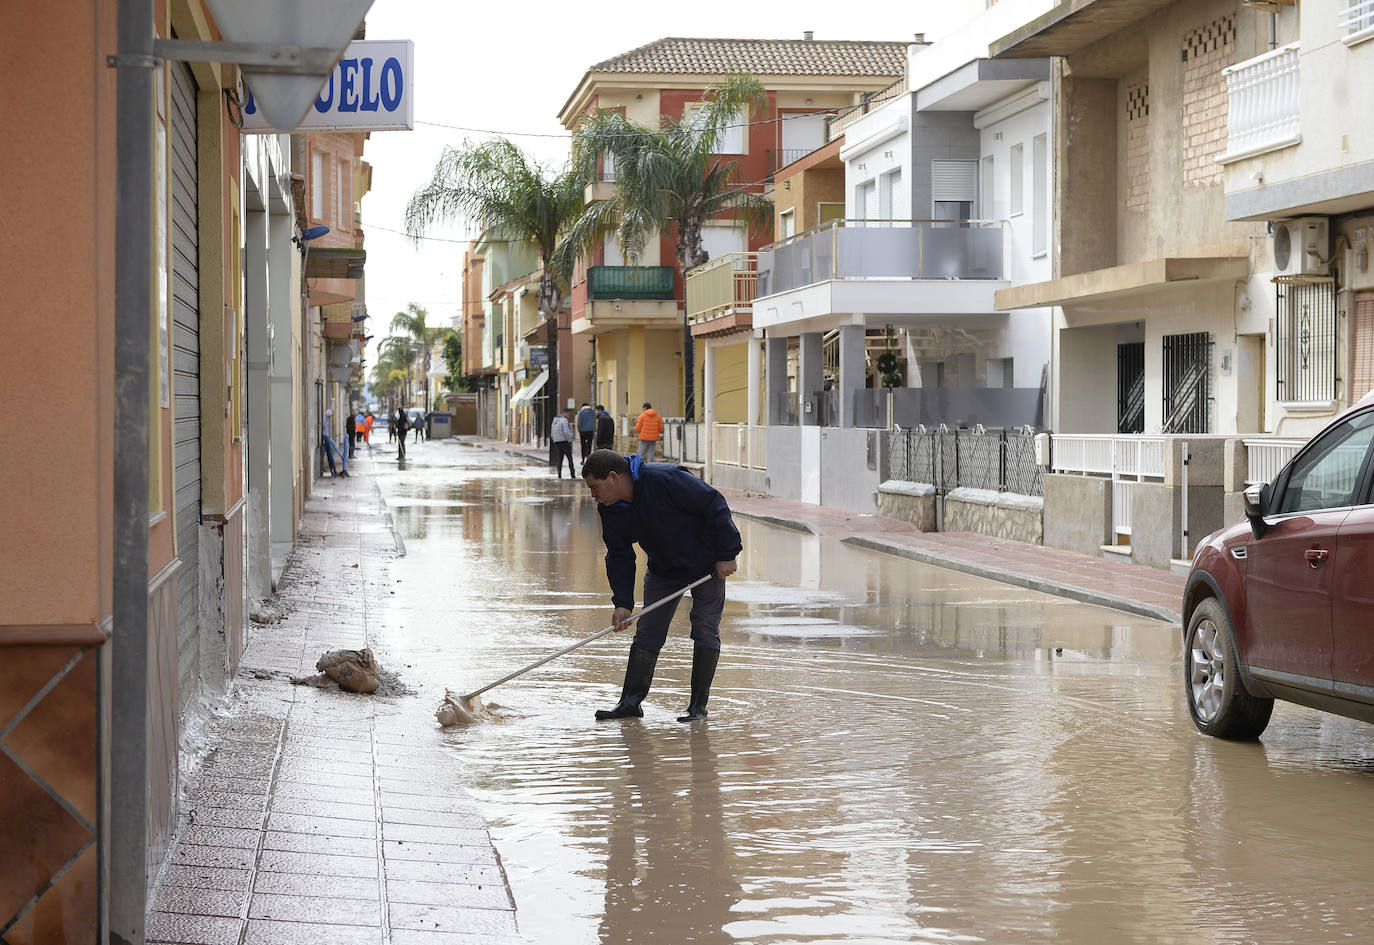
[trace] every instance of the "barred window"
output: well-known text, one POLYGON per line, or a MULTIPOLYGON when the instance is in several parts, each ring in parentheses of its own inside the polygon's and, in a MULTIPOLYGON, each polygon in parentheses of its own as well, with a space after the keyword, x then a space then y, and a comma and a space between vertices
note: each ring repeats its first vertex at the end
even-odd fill
POLYGON ((1277 291, 1278 324, 1276 336, 1277 400, 1287 403, 1325 403, 1335 400, 1337 381, 1337 318, 1335 285, 1331 280, 1298 284, 1278 284, 1277 291))

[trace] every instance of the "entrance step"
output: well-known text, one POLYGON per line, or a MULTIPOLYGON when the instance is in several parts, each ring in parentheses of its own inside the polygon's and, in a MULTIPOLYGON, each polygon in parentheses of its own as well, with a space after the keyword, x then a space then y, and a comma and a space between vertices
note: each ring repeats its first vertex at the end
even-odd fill
POLYGON ((1119 544, 1115 545, 1100 545, 1103 559, 1125 563, 1132 563, 1131 552, 1131 545, 1127 544, 1119 544))
POLYGON ((1190 572, 1192 563, 1191 559, 1176 559, 1171 559, 1170 566, 1170 570, 1172 573, 1186 576, 1190 572))

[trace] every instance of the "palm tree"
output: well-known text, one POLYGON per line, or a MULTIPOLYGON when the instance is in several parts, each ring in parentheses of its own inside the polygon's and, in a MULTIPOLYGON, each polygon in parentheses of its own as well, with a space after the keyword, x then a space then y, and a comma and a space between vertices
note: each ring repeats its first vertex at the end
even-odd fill
MULTIPOLYGON (((417 239, 438 219, 466 218, 511 240, 533 243, 542 267, 537 300, 548 329, 550 404, 558 400, 557 318, 575 259, 557 256, 561 235, 583 212, 586 177, 569 167, 550 169, 524 154, 517 145, 500 138, 479 143, 465 142, 460 148, 446 148, 438 161, 429 184, 413 193, 406 212, 407 233, 417 239)), ((541 418, 540 429, 547 429, 552 417, 541 418)))
MULTIPOLYGON (((706 92, 703 107, 678 120, 665 115, 659 129, 651 129, 631 121, 618 111, 600 110, 582 119, 573 137, 573 166, 589 179, 600 160, 612 157, 616 175, 616 190, 612 199, 589 207, 570 230, 559 253, 560 264, 570 269, 574 256, 591 252, 606 232, 614 228, 623 253, 635 265, 650 238, 670 226, 676 227, 676 262, 682 274, 707 260, 702 245, 702 223, 711 218, 734 218, 759 229, 771 226, 773 203, 754 188, 757 184, 739 181, 738 161, 722 160, 716 153, 728 129, 739 122, 741 114, 749 121, 768 112, 768 100, 762 84, 750 75, 737 75, 706 92)), ((694 349, 684 310, 685 416, 694 416, 694 349)))
POLYGON ((432 362, 433 347, 455 332, 451 327, 427 326, 428 311, 416 303, 412 302, 407 305, 406 311, 396 313, 390 324, 390 330, 394 336, 399 330, 401 338, 413 345, 421 365, 425 384, 425 409, 428 413, 430 403, 429 379, 432 362))

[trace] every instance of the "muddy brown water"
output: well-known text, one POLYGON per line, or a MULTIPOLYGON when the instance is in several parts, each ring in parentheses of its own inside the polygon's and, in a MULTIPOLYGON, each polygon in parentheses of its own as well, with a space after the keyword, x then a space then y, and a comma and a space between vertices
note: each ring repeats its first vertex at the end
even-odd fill
MULTIPOLYGON (((1369 940, 1374 829, 1374 727, 1281 705, 1261 744, 1227 744, 1195 734, 1183 704, 1176 628, 740 519, 745 549, 723 621, 724 650, 706 724, 688 728, 672 718, 685 706, 691 654, 683 614, 675 621, 642 722, 595 724, 591 713, 617 698, 628 636, 609 636, 487 694, 506 706, 506 720, 437 735, 465 762, 463 786, 479 800, 507 870, 525 939, 540 943, 817 943, 962 942, 1319 943, 1369 940)), ((380 481, 406 545, 379 658, 402 661, 426 713, 448 687, 466 692, 607 625, 610 611, 595 509, 584 488, 491 452, 437 442, 380 481)))

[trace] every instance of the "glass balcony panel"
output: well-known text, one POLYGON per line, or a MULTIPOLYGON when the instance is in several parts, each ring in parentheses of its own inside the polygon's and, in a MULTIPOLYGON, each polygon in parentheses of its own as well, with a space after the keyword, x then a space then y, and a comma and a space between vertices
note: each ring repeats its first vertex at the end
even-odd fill
POLYGON ((587 295, 588 300, 672 300, 674 296, 674 271, 672 266, 594 266, 588 268, 587 295))
POLYGON ((929 227, 924 230, 922 252, 923 271, 919 277, 929 279, 997 279, 1001 277, 1002 267, 1001 263, 1002 235, 999 227, 929 227))
POLYGON ((919 278, 918 229, 908 226, 858 226, 845 228, 839 231, 839 245, 840 253, 838 273, 841 278, 919 278))

